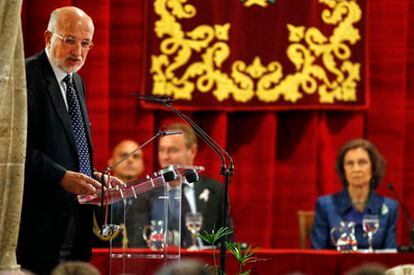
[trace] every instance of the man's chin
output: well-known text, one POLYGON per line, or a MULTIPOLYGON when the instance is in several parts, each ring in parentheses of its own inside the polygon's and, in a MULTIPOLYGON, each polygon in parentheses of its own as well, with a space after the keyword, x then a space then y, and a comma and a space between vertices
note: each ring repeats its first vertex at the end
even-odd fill
POLYGON ((80 70, 83 65, 83 63, 75 65, 69 65, 67 64, 63 61, 59 61, 52 59, 52 61, 55 65, 55 66, 59 67, 59 68, 67 73, 74 73, 80 70))
POLYGON ((59 64, 61 65, 57 67, 59 67, 63 70, 68 73, 75 73, 77 72, 82 68, 83 64, 71 65, 65 64, 65 63, 63 64, 59 64))
POLYGON ((65 66, 64 69, 67 73, 75 73, 79 71, 81 69, 82 65, 78 65, 80 66, 70 66, 72 67, 65 66))

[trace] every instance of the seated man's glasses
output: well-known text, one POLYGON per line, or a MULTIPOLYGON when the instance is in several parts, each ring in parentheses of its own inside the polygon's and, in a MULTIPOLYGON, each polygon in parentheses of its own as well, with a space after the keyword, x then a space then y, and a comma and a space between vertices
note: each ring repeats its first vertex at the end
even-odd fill
POLYGON ((88 40, 81 40, 77 38, 70 36, 62 36, 56 33, 52 33, 54 32, 51 33, 57 36, 57 37, 63 41, 63 43, 69 46, 75 46, 80 40, 81 47, 86 50, 88 50, 92 48, 93 46, 94 45, 92 41, 88 40))

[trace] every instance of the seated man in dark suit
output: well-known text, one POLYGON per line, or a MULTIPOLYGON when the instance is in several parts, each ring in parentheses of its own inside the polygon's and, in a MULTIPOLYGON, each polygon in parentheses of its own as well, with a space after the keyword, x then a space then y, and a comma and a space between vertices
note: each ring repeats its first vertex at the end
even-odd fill
MULTIPOLYGON (((203 219, 201 230, 200 232, 216 230, 222 226, 223 222, 223 209, 224 185, 213 179, 201 175, 199 181, 192 183, 184 182, 183 188, 182 205, 182 217, 185 217, 186 212, 201 212, 203 219)), ((158 150, 158 155, 160 167, 164 167, 175 164, 193 166, 198 147, 197 142, 197 138, 192 128, 183 123, 173 123, 166 128, 169 130, 183 130, 183 135, 169 135, 160 138, 158 150)), ((183 247, 187 247, 191 246, 191 234, 186 228, 183 222, 181 228, 181 243, 183 247)), ((157 210, 156 200, 152 204, 151 219, 157 219, 160 214, 157 210)))
MULTIPOLYGON (((133 198, 118 202, 112 205, 109 209, 109 214, 108 223, 118 225, 125 224, 124 231, 119 231, 112 235, 108 236, 100 236, 100 229, 98 225, 100 221, 100 207, 95 208, 94 227, 94 232, 97 237, 94 242, 94 246, 103 247, 109 246, 109 240, 112 239, 112 245, 117 247, 121 246, 147 246, 142 237, 143 226, 147 224, 149 219, 149 214, 147 210, 149 207, 148 194, 141 194, 137 200, 133 198), (124 221, 124 212, 126 215, 124 221)), ((138 143, 129 139, 125 139, 118 143, 113 149, 111 157, 108 161, 108 165, 112 166, 111 176, 114 176, 126 183, 134 179, 140 178, 144 170, 143 151, 139 150, 135 152, 125 160, 116 165, 119 161, 127 156, 131 152, 139 147, 138 143)))

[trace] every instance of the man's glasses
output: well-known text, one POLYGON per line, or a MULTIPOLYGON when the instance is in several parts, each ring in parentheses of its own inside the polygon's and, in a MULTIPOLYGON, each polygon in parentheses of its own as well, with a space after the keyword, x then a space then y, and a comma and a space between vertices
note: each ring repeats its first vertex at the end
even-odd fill
POLYGON ((88 40, 81 40, 77 38, 70 36, 62 36, 56 33, 51 33, 54 34, 60 39, 64 42, 63 43, 69 46, 75 46, 80 40, 81 47, 86 50, 88 50, 92 48, 94 44, 93 43, 92 41, 88 40))

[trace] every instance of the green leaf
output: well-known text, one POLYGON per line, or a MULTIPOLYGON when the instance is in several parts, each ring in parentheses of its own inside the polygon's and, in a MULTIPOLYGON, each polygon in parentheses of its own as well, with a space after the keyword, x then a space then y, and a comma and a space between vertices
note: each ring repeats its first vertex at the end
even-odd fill
MULTIPOLYGON (((217 230, 217 232, 213 229, 211 233, 204 231, 204 232, 200 234, 196 234, 196 236, 200 238, 211 246, 212 250, 213 263, 214 263, 213 269, 216 275, 217 274, 221 274, 220 270, 217 264, 216 259, 215 252, 215 248, 214 246, 217 241, 223 237, 229 235, 233 233, 233 230, 227 227, 222 227, 217 230)), ((226 274, 222 274, 223 275, 225 275, 226 274)))
POLYGON ((200 238, 207 243, 213 246, 218 240, 225 236, 229 235, 233 233, 233 230, 227 227, 220 227, 216 233, 214 229, 213 229, 211 233, 204 231, 204 232, 200 234, 196 234, 196 236, 200 238))
POLYGON ((253 257, 258 248, 253 248, 253 250, 251 245, 249 245, 246 249, 242 249, 242 244, 239 242, 226 242, 226 247, 239 263, 239 264, 244 265, 251 262, 255 262, 257 261, 257 257, 253 257))

